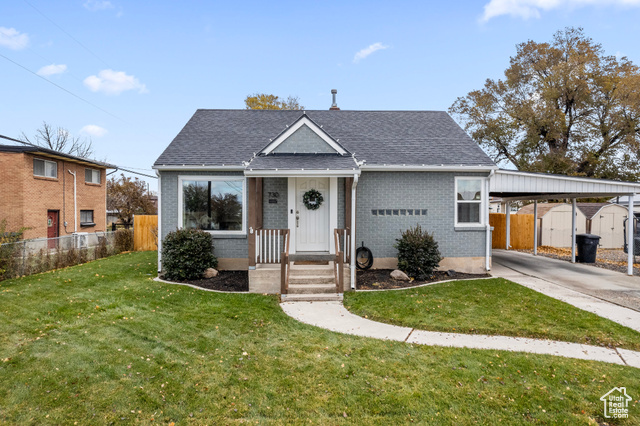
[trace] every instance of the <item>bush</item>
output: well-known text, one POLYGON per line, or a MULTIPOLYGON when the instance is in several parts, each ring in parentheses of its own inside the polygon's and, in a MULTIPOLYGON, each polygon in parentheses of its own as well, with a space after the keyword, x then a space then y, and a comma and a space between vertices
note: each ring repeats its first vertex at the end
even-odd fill
POLYGON ((393 246, 398 250, 398 267, 409 276, 417 280, 423 280, 429 278, 442 259, 438 249, 438 245, 431 234, 421 229, 419 224, 414 228, 410 228, 402 233, 401 238, 395 240, 398 242, 393 246))
POLYGON ((134 247, 134 231, 129 229, 118 229, 115 233, 115 249, 116 253, 119 253, 129 251, 133 251, 134 247))
POLYGON ((210 267, 217 267, 217 259, 213 254, 213 240, 211 234, 201 230, 189 229, 181 229, 168 234, 163 241, 162 248, 162 263, 165 275, 168 279, 177 280, 189 280, 201 278, 205 270, 210 267))

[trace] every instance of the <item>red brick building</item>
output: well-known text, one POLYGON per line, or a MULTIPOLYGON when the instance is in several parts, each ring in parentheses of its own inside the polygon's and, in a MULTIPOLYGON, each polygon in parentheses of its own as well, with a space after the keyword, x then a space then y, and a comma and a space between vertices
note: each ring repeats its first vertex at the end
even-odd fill
POLYGON ((18 146, 0 145, 0 220, 7 220, 8 231, 14 231, 22 227, 28 228, 24 234, 25 238, 48 238, 70 235, 76 232, 98 232, 106 230, 106 170, 115 167, 105 163, 81 158, 44 148, 29 146, 18 146))

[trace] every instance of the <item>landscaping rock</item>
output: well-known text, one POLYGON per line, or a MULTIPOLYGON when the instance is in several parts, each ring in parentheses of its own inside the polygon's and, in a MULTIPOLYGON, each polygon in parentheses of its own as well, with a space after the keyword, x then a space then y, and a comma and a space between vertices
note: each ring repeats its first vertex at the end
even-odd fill
POLYGON ((394 280, 403 281, 410 281, 410 278, 403 272, 399 270, 393 270, 390 275, 394 280))
POLYGON ((212 268, 207 268, 202 276, 206 279, 212 278, 217 276, 219 272, 216 269, 212 268))

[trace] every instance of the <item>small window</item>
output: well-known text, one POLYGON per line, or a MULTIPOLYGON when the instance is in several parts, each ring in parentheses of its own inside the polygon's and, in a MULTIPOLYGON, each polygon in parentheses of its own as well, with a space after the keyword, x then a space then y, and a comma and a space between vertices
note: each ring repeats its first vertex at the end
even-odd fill
POLYGON ((483 216, 482 212, 483 192, 483 179, 479 178, 456 178, 456 224, 461 225, 481 225, 483 216))
POLYGON ((83 226, 93 226, 95 225, 94 220, 94 211, 92 210, 81 210, 80 213, 80 225, 83 226))
POLYGON ((101 182, 101 175, 100 170, 86 168, 85 171, 85 182, 89 183, 100 184, 101 182))
POLYGON ((53 178, 57 178, 57 163, 53 161, 49 161, 40 159, 33 159, 33 172, 35 176, 48 177, 53 178))

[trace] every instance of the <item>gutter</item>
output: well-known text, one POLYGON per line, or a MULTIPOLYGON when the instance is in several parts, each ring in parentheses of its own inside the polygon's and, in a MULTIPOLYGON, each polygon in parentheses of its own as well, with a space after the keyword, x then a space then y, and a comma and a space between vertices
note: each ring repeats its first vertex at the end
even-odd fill
POLYGON ((353 181, 351 191, 352 191, 351 200, 351 239, 350 262, 351 287, 352 291, 356 289, 356 254, 355 256, 356 246, 355 238, 356 234, 355 232, 356 224, 356 188, 358 183, 359 177, 359 173, 353 174, 353 181))

